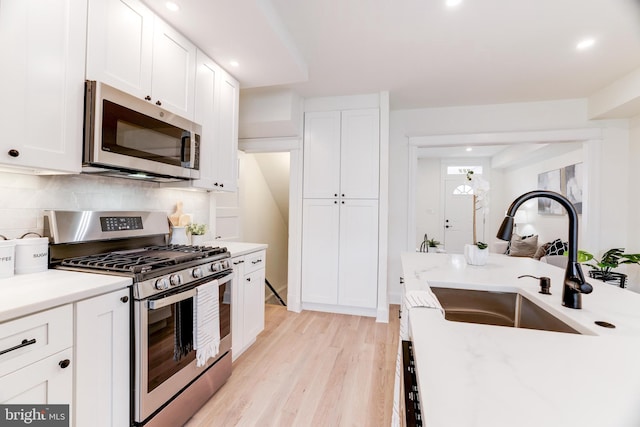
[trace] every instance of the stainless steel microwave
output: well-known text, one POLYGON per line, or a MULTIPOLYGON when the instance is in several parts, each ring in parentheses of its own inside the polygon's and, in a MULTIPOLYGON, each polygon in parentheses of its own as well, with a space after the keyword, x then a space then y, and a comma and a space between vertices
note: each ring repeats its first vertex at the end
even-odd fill
POLYGON ((152 103, 135 97, 100 82, 85 81, 85 103, 83 165, 83 172, 163 182, 196 179, 200 178, 199 165, 200 141, 201 127, 197 124, 167 111, 152 103))

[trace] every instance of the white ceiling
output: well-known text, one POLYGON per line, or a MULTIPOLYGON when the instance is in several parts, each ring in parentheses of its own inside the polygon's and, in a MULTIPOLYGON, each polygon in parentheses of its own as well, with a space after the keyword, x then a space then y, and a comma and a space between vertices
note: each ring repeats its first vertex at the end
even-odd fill
POLYGON ((242 88, 282 85, 295 89, 302 97, 346 95, 390 90, 392 109, 517 102, 587 97, 613 81, 640 67, 640 0, 465 0, 455 9, 444 7, 445 0, 173 0, 182 6, 178 13, 169 13, 164 6, 165 0, 145 0, 148 5, 201 47, 205 52, 240 80, 242 88), (592 50, 577 52, 574 46, 587 35, 597 40, 592 50), (233 58, 241 64, 236 69, 228 65, 233 58))

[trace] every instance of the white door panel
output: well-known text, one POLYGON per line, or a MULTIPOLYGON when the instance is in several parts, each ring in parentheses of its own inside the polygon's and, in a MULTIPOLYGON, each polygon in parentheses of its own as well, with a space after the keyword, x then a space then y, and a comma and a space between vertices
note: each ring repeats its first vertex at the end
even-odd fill
POLYGON ((464 194, 471 188, 464 179, 459 180, 449 180, 445 181, 445 212, 444 237, 445 250, 449 253, 463 253, 465 244, 473 243, 473 233, 472 229, 473 215, 473 198, 472 194, 464 194))

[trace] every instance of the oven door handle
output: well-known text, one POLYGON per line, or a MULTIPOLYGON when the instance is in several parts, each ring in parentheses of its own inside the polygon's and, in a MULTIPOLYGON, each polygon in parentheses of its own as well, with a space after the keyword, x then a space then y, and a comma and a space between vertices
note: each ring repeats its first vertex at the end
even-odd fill
POLYGON ((148 300, 147 305, 150 310, 159 309, 173 304, 187 299, 192 298, 196 295, 196 288, 194 288, 189 290, 178 294, 163 298, 155 300, 148 300))
MULTIPOLYGON (((197 286, 191 289, 168 297, 162 298, 155 300, 148 300, 147 305, 148 309, 153 310, 162 308, 187 299, 195 296, 197 291, 197 286)), ((233 274, 229 274, 225 276, 218 279, 218 287, 232 280, 233 274)))

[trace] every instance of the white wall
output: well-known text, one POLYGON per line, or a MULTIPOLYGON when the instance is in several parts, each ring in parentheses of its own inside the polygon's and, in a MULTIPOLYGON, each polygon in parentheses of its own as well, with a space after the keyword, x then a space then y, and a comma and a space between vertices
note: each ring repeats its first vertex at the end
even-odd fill
MULTIPOLYGON (((264 177, 255 155, 240 152, 240 178, 239 183, 242 230, 242 241, 268 244, 266 270, 266 277, 282 298, 286 299, 287 293, 288 227, 264 177)), ((277 153, 276 155, 288 156, 288 153, 277 153)), ((266 296, 272 295, 267 289, 266 296)))
MULTIPOLYGON (((388 276, 390 285, 389 292, 392 302, 399 302, 400 288, 399 279, 402 275, 400 253, 408 249, 406 241, 407 232, 408 142, 408 136, 509 132, 589 128, 602 128, 603 140, 600 153, 594 148, 589 152, 600 172, 594 190, 600 199, 594 201, 598 207, 597 214, 589 219, 603 225, 595 236, 583 239, 598 247, 602 245, 627 244, 628 192, 629 183, 628 168, 628 131, 625 120, 609 121, 587 121, 587 100, 578 99, 542 102, 404 110, 392 111, 390 121, 390 191, 388 276)), ((491 217, 502 216, 507 205, 502 209, 492 209, 491 217)), ((494 175, 492 184, 497 181, 494 175)))
POLYGON ((440 218, 441 188, 440 159, 428 158, 423 158, 418 160, 418 165, 416 173, 416 214, 415 247, 419 248, 423 240, 425 234, 427 234, 429 239, 435 239, 443 243, 444 237, 440 218))
POLYGON ((8 238, 14 238, 30 231, 42 233, 43 225, 43 211, 47 209, 70 210, 142 210, 174 212, 176 202, 183 201, 183 212, 193 214, 193 222, 209 224, 210 196, 205 192, 162 188, 156 183, 88 175, 41 176, 5 173, 0 173, 0 233, 8 238))
POLYGON ((239 138, 258 138, 299 136, 303 135, 301 125, 303 118, 302 106, 303 102, 299 95, 289 89, 255 88, 253 89, 245 89, 240 92, 239 115, 239 138))
MULTIPOLYGON (((629 161, 630 183, 628 195, 629 205, 629 214, 627 221, 628 238, 626 252, 631 253, 640 253, 640 192, 638 174, 640 170, 640 114, 630 120, 630 135, 629 139, 630 149, 629 161)), ((640 293, 640 266, 625 266, 624 272, 629 274, 630 289, 640 293)))

